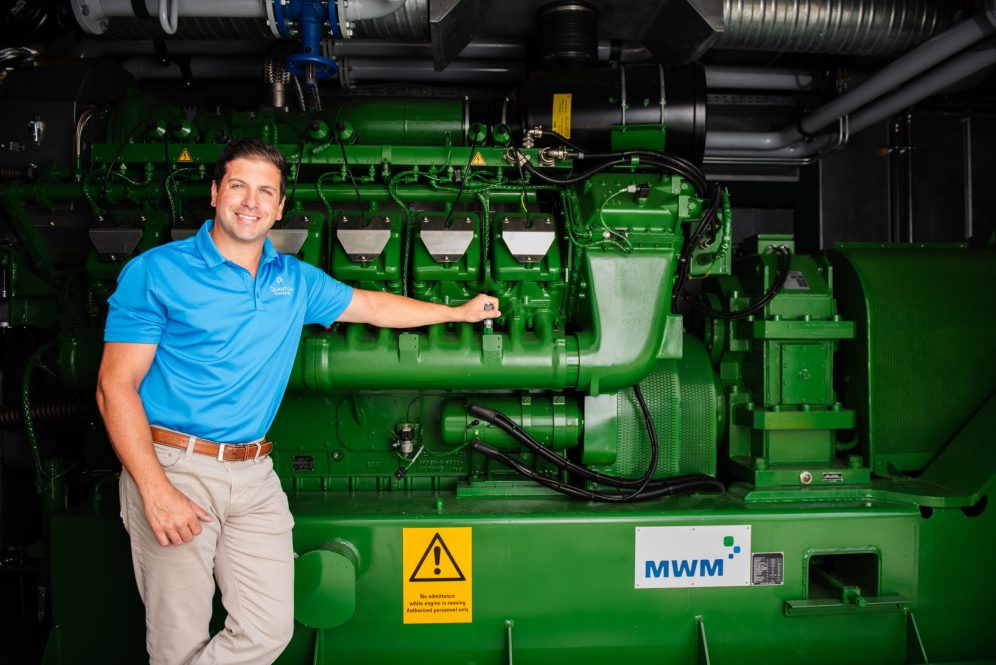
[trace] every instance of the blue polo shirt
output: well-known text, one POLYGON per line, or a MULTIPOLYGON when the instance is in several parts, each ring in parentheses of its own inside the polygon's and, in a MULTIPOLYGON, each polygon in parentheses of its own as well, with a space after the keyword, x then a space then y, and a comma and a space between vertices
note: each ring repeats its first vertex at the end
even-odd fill
POLYGON ((214 220, 207 220, 195 236, 148 250, 128 263, 119 276, 117 289, 110 299, 104 341, 158 345, 155 358, 139 390, 150 423, 219 442, 247 442, 266 435, 284 395, 304 324, 332 325, 349 304, 353 291, 316 267, 279 253, 267 238, 255 281, 247 270, 223 258, 209 234, 214 220))

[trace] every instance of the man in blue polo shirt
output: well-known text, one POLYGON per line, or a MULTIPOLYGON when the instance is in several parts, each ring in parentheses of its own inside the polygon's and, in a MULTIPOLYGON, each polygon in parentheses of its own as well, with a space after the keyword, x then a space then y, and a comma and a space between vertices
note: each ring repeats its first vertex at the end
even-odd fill
POLYGON ((303 325, 363 322, 385 327, 412 327, 444 322, 476 322, 499 315, 497 299, 483 294, 455 308, 345 286, 315 267, 276 252, 266 235, 283 212, 285 159, 274 147, 255 139, 243 139, 225 148, 217 164, 210 197, 216 213, 193 237, 154 248, 133 259, 122 272, 109 309, 96 399, 113 446, 121 461, 121 515, 131 539, 135 575, 146 610, 147 646, 152 663, 273 663, 293 633, 293 585, 292 516, 269 457, 271 444, 263 440, 285 391, 303 325), (228 615, 224 629, 212 637, 208 632, 216 580, 228 615))

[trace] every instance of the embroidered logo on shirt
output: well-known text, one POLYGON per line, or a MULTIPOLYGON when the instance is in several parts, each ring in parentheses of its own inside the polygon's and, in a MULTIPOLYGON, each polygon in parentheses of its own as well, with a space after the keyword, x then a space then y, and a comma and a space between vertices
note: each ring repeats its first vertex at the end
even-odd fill
POLYGON ((284 285, 285 280, 284 277, 277 277, 275 281, 275 285, 271 285, 269 289, 272 294, 276 296, 288 296, 294 294, 294 287, 290 286, 284 285))

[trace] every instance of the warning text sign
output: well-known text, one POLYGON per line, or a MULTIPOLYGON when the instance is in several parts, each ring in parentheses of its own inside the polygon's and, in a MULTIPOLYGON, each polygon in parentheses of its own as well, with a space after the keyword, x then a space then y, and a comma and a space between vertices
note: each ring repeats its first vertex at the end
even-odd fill
POLYGON ((459 527, 455 528, 403 528, 403 622, 407 624, 428 623, 472 623, 472 527, 459 527))

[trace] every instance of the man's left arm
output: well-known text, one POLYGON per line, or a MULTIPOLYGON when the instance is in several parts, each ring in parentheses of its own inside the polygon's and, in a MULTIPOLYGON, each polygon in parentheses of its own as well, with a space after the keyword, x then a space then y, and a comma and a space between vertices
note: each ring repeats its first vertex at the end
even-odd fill
POLYGON ((467 322, 474 323, 486 319, 499 317, 501 313, 498 308, 499 302, 497 298, 482 293, 463 305, 454 307, 422 301, 384 292, 354 289, 350 303, 339 317, 337 321, 346 322, 368 323, 379 327, 398 328, 408 328, 447 322, 467 322), (490 304, 494 309, 485 309, 490 304))

